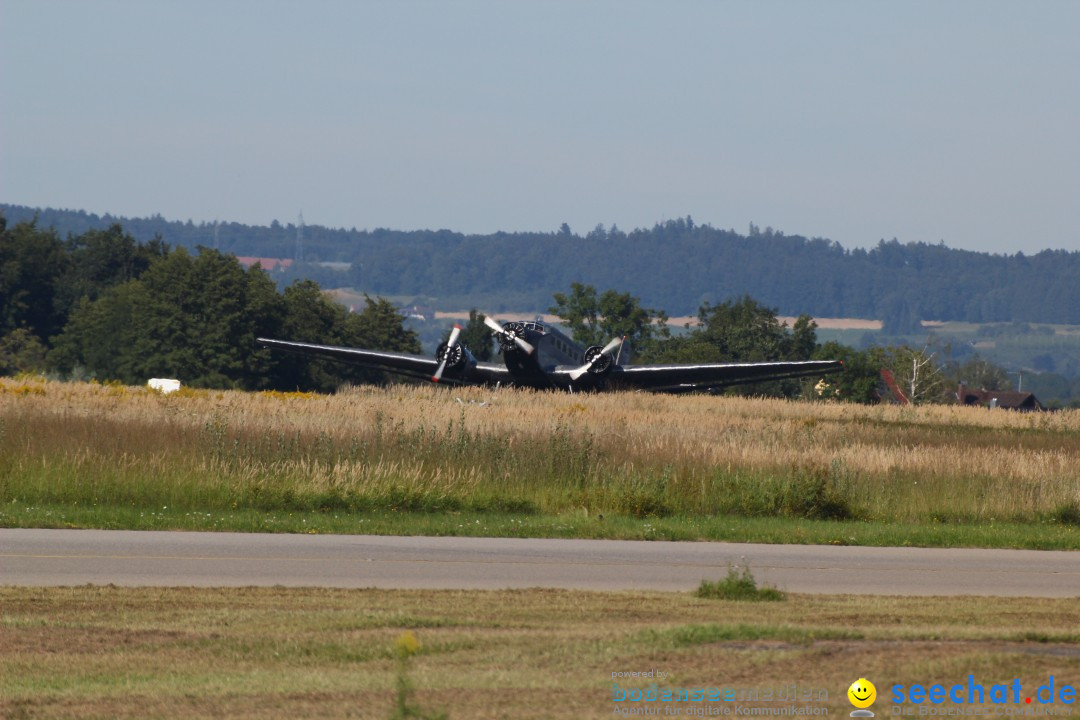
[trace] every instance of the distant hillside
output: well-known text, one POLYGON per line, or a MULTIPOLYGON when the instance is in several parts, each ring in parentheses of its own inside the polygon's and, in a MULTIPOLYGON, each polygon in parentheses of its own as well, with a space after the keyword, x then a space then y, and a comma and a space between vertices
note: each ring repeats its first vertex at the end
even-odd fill
MULTIPOLYGON (((352 286, 374 294, 424 296, 439 309, 460 309, 478 305, 491 309, 547 309, 553 292, 567 289, 572 281, 632 292, 646 305, 677 315, 694 314, 701 305, 747 294, 787 315, 872 318, 884 321, 886 333, 902 333, 917 328, 920 320, 1080 324, 1080 253, 1048 250, 1032 255, 1002 256, 951 249, 941 244, 883 242, 871 250, 847 250, 833 242, 754 228, 747 235, 698 224, 688 217, 629 232, 599 226, 582 237, 564 225, 560 232, 465 235, 449 231, 344 230, 308 225, 303 230, 302 259, 290 272, 312 277, 327 287, 352 286), (327 266, 316 263, 349 263, 347 270, 327 266)), ((66 210, 39 209, 0 204, 9 224, 38 217, 39 227, 54 227, 62 237, 119 222, 140 241, 159 235, 172 246, 214 246, 240 256, 293 257, 297 250, 297 229, 293 224, 262 226, 167 221, 161 217, 125 218, 66 210)))

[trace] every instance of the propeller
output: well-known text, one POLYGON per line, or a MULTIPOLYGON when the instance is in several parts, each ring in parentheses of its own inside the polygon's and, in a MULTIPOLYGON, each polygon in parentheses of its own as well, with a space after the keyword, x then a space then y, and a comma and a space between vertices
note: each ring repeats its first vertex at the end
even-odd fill
POLYGON ((448 360, 452 354, 452 351, 456 345, 462 329, 460 325, 455 324, 450 334, 447 345, 440 363, 435 374, 431 380, 436 383, 440 382, 448 360))
POLYGON ((588 362, 582 366, 570 372, 569 374, 572 380, 576 381, 591 369, 603 357, 622 344, 624 338, 614 338, 599 353, 588 362))
MULTIPOLYGON (((511 338, 516 345, 527 354, 532 354, 535 348, 529 343, 514 333, 505 329, 489 316, 485 316, 484 322, 494 333, 502 338, 511 338)), ((503 344, 500 340, 500 344, 503 344)))

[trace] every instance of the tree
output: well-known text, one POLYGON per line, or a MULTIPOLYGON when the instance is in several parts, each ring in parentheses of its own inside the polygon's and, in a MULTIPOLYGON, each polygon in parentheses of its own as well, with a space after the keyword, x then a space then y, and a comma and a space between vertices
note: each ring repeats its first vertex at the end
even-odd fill
POLYGON ((25 328, 19 328, 0 338, 0 375, 11 375, 21 372, 43 372, 46 366, 46 348, 39 338, 25 328))
POLYGON ((825 379, 826 385, 820 397, 856 403, 871 404, 881 401, 878 389, 882 382, 880 371, 885 365, 882 348, 872 348, 860 351, 831 340, 817 348, 812 359, 831 360, 841 359, 844 364, 843 372, 832 375, 825 379))
MULTIPOLYGON (((747 295, 740 299, 715 305, 705 304, 700 308, 698 324, 688 333, 659 344, 656 351, 647 358, 655 362, 709 363, 729 362, 759 362, 812 359, 817 349, 816 324, 808 315, 799 316, 792 330, 778 319, 776 310, 765 306, 747 295)), ((741 386, 730 391, 742 394, 794 397, 802 393, 804 383, 797 380, 780 380, 741 386)))
POLYGON ((812 359, 817 348, 817 337, 816 332, 818 325, 809 315, 802 314, 798 317, 792 327, 788 355, 788 359, 795 360, 807 360, 812 359))
POLYGON ((577 342, 587 345, 604 345, 612 339, 625 337, 628 343, 639 351, 648 351, 653 340, 670 337, 665 311, 648 309, 641 306, 639 298, 610 289, 598 297, 594 286, 573 282, 569 295, 562 293, 554 293, 555 305, 549 308, 549 312, 558 316, 569 329, 577 342))
POLYGON ((193 386, 228 388, 258 388, 269 383, 270 361, 266 354, 258 354, 255 338, 283 316, 280 305, 271 298, 272 286, 262 273, 246 274, 234 257, 203 248, 196 258, 181 248, 152 263, 140 278, 109 287, 94 301, 86 294, 80 299, 62 335, 58 337, 52 359, 57 368, 70 371, 76 366, 84 366, 93 376, 139 384, 154 376, 176 377, 193 386))
MULTIPOLYGON (((729 301, 713 306, 706 304, 699 311, 700 338, 716 348, 716 361, 754 362, 775 360, 804 359, 792 357, 793 341, 786 324, 780 322, 775 309, 768 308, 747 295, 736 301, 729 301)), ((815 325, 804 316, 800 325, 800 347, 809 343, 816 345, 815 325)))
POLYGON ((183 247, 153 265, 138 281, 145 287, 147 302, 137 310, 136 319, 139 333, 134 346, 143 375, 181 378, 188 385, 210 387, 242 387, 243 354, 253 346, 252 333, 246 327, 244 274, 235 257, 223 255, 217 251, 200 248, 200 254, 194 258, 183 247))
MULTIPOLYGON (((392 303, 382 298, 365 297, 365 308, 361 313, 350 314, 345 307, 333 301, 313 281, 301 281, 289 286, 283 293, 286 309, 284 323, 275 335, 297 341, 413 353, 422 351, 416 332, 404 327, 403 318, 392 303)), ((302 389, 330 392, 347 383, 386 383, 386 374, 376 370, 295 355, 279 357, 274 385, 282 389, 302 389)))
MULTIPOLYGON (((373 299, 365 295, 365 307, 360 313, 345 313, 343 344, 350 346, 415 354, 419 354, 422 349, 416 332, 404 326, 404 319, 393 303, 381 297, 373 299)), ((384 373, 367 368, 338 366, 339 382, 386 384, 390 378, 384 373)))
POLYGON ((936 358, 936 353, 930 351, 928 346, 918 350, 905 346, 889 348, 884 357, 887 366, 891 371, 898 385, 912 404, 922 404, 939 402, 943 398, 947 385, 947 378, 936 358))
MULTIPOLYGON (((302 342, 338 345, 345 345, 344 326, 347 310, 329 299, 314 281, 296 281, 282 292, 285 311, 283 321, 274 336, 302 342)), ((273 385, 280 390, 315 390, 327 392, 335 390, 344 380, 341 372, 342 366, 328 360, 314 359, 298 355, 289 354, 277 356, 273 385)))
POLYGON ((200 353, 196 361, 196 380, 191 383, 209 387, 252 388, 260 383, 250 375, 251 366, 248 361, 256 347, 256 326, 262 324, 249 306, 248 292, 252 287, 248 276, 234 256, 223 254, 216 250, 200 247, 199 253, 193 260, 194 291, 199 298, 199 306, 191 319, 193 336, 200 353))
POLYGON ((493 335, 491 331, 484 323, 485 315, 474 308, 469 311, 469 319, 462 330, 459 342, 469 349, 475 358, 479 361, 490 361, 493 357, 493 335))
POLYGON ((882 297, 878 302, 877 314, 882 320, 884 333, 891 335, 906 335, 920 332, 922 328, 918 296, 913 289, 906 292, 897 291, 882 297))
POLYGON ((958 385, 962 383, 972 388, 991 390, 1008 390, 1012 388, 1013 384, 1006 370, 975 354, 962 364, 947 368, 947 375, 952 384, 958 385))
POLYGON ((605 343, 612 338, 625 338, 630 346, 647 353, 652 342, 671 336, 667 325, 668 317, 664 311, 645 308, 641 306, 639 298, 628 293, 619 293, 613 289, 609 289, 600 296, 599 300, 601 340, 605 343))
POLYGON ((365 295, 365 309, 359 313, 348 314, 345 325, 345 341, 351 345, 368 348, 417 354, 422 352, 418 336, 414 331, 405 327, 402 316, 393 303, 381 297, 373 299, 365 295))
POLYGON ((7 228, 5 220, 0 215, 0 337, 20 328, 26 328, 43 342, 59 331, 64 323, 65 315, 53 302, 68 263, 63 245, 53 230, 39 230, 34 222, 19 223, 12 228, 7 228))
POLYGON ((332 362, 276 354, 256 344, 257 336, 284 337, 305 342, 365 347, 419 353, 421 348, 414 332, 405 329, 395 307, 385 300, 368 298, 365 311, 353 315, 326 296, 314 281, 296 282, 279 295, 269 277, 256 265, 245 272, 235 257, 202 247, 195 257, 182 248, 152 259, 148 268, 137 278, 103 289, 95 300, 83 293, 49 357, 53 366, 67 372, 81 366, 95 377, 139 384, 154 376, 176 377, 191 386, 252 389, 273 388, 331 391, 347 382, 385 382, 383 374, 332 362))
POLYGON ((146 287, 136 280, 107 289, 95 302, 85 297, 79 300, 61 334, 56 337, 49 359, 50 366, 68 374, 78 368, 84 369, 94 378, 119 380, 129 384, 140 384, 149 378, 142 357, 136 348, 143 332, 143 319, 140 312, 146 307, 148 299, 146 287))
POLYGON ((251 350, 245 357, 245 386, 251 389, 261 389, 273 386, 275 366, 278 358, 270 349, 257 345, 254 340, 257 337, 277 337, 284 321, 286 310, 284 299, 277 291, 275 284, 257 263, 246 270, 246 311, 250 319, 251 343, 251 350))
POLYGON ((107 288, 138 278, 149 268, 152 262, 168 254, 168 246, 157 237, 146 244, 140 244, 117 223, 104 230, 92 230, 68 240, 65 247, 69 261, 56 297, 56 304, 66 317, 81 297, 86 297, 94 301, 107 288))
POLYGON ((600 317, 599 304, 594 287, 573 281, 570 295, 559 293, 554 294, 555 305, 549 307, 549 312, 558 316, 571 332, 576 341, 588 345, 601 344, 607 340, 600 340, 602 334, 599 329, 600 317))

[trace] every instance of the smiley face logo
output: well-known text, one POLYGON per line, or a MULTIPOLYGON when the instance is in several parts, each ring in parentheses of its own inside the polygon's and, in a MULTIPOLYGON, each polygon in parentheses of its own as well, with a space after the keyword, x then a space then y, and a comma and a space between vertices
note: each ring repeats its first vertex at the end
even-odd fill
POLYGON ((873 704, 876 699, 876 688, 871 682, 864 678, 860 678, 851 685, 848 689, 848 697, 851 704, 857 708, 863 709, 868 707, 873 704))

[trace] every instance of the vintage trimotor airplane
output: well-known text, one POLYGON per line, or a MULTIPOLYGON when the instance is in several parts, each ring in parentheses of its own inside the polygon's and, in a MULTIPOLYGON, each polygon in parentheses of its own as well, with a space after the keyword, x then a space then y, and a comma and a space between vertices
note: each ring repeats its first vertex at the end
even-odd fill
POLYGON ((818 376, 843 370, 842 361, 784 361, 774 362, 625 365, 620 362, 623 339, 615 338, 605 346, 596 345, 584 348, 556 328, 538 321, 516 321, 500 324, 486 316, 485 322, 498 340, 503 363, 479 362, 465 346, 458 341, 462 327, 455 325, 447 341, 440 345, 433 358, 405 353, 313 344, 266 338, 256 339, 263 345, 274 349, 344 361, 409 377, 456 385, 500 385, 578 391, 609 389, 635 389, 658 392, 681 392, 718 389, 733 385, 781 379, 818 376))

